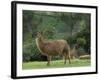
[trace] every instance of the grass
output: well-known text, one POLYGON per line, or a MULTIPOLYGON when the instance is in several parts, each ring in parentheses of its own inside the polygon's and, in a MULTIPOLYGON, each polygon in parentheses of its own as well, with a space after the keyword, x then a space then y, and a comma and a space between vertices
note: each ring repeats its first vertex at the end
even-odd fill
POLYGON ((73 59, 75 60, 71 60, 71 64, 68 63, 68 60, 67 61, 66 65, 65 63, 64 65, 64 60, 61 60, 51 61, 51 65, 49 66, 45 65, 47 64, 47 61, 39 61, 29 62, 25 62, 22 64, 22 68, 25 69, 37 69, 41 68, 39 69, 44 68, 55 68, 68 67, 77 67, 86 66, 90 66, 91 64, 90 60, 86 59, 85 60, 73 59))

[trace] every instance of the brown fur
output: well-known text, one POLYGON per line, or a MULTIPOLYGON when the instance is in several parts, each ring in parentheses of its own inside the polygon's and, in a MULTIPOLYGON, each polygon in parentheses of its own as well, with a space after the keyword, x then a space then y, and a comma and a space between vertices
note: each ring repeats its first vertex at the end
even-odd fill
POLYGON ((37 34, 36 43, 38 48, 41 53, 42 54, 46 56, 47 56, 48 61, 47 65, 50 65, 51 57, 54 56, 59 55, 63 55, 65 59, 65 63, 66 65, 66 60, 68 56, 69 62, 70 64, 70 48, 68 44, 65 40, 51 40, 53 41, 47 40, 49 41, 45 40, 44 39, 41 33, 39 33, 37 34))

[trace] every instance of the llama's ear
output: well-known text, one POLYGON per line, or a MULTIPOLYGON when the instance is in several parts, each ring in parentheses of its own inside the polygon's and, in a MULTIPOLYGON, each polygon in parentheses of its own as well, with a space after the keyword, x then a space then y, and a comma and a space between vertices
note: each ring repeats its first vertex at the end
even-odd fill
POLYGON ((43 31, 42 31, 39 33, 43 35, 43 31))
POLYGON ((43 35, 43 32, 42 31, 40 32, 40 31, 36 33, 39 34, 43 35))

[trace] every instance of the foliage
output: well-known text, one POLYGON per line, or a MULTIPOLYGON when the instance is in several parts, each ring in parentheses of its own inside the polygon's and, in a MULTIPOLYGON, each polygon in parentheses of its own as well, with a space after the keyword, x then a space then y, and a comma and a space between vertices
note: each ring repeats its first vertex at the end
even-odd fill
POLYGON ((84 48, 86 52, 88 52, 90 55, 90 29, 86 29, 86 28, 81 31, 82 32, 77 33, 77 37, 75 38, 77 38, 77 42, 80 46, 84 48))
POLYGON ((77 43, 81 45, 81 46, 86 44, 86 40, 83 38, 78 38, 77 41, 77 43))

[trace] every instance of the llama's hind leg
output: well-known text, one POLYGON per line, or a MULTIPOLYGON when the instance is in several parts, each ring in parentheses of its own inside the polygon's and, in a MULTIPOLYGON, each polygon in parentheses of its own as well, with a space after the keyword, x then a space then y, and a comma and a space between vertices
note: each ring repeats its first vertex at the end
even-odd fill
POLYGON ((71 62, 70 58, 71 60, 70 55, 64 54, 64 64, 66 64, 66 60, 68 59, 69 61, 69 65, 71 62))
POLYGON ((70 55, 70 54, 68 54, 69 65, 71 62, 70 58, 71 60, 70 55))
POLYGON ((65 53, 63 57, 64 57, 64 64, 66 64, 67 56, 65 53))
POLYGON ((47 56, 47 61, 48 59, 47 66, 50 66, 51 56, 47 56))

